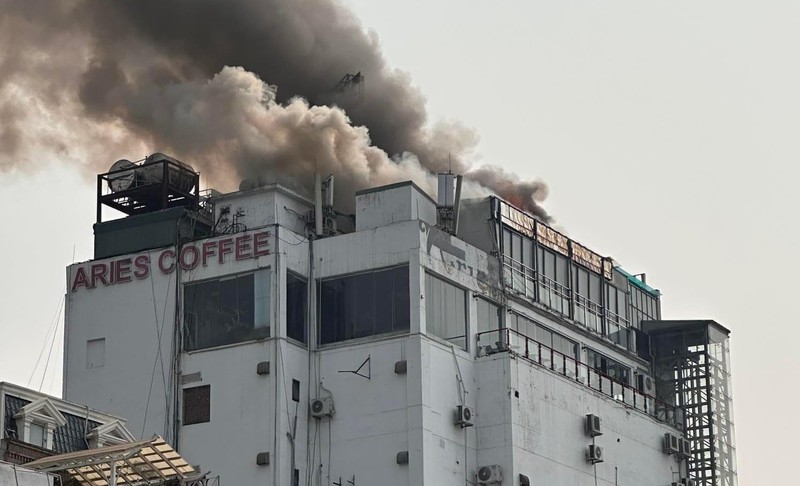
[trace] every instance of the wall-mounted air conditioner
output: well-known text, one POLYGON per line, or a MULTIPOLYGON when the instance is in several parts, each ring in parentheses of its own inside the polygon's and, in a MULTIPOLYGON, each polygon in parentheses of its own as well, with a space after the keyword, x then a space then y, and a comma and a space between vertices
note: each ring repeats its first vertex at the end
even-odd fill
POLYGON ((586 434, 590 437, 595 437, 603 434, 601 426, 601 421, 600 417, 593 414, 588 414, 585 418, 585 430, 586 434))
POLYGON ((587 453, 587 462, 594 464, 602 462, 604 461, 602 447, 593 444, 589 445, 587 453))
POLYGON ((463 427, 461 428, 469 427, 473 426, 473 412, 471 408, 463 405, 456 406, 454 417, 454 424, 463 427))
POLYGON ((500 465, 490 465, 486 466, 480 467, 477 473, 477 480, 478 484, 484 485, 491 484, 497 484, 501 483, 503 478, 502 473, 502 469, 500 465))
POLYGON ((679 454, 680 452, 679 438, 673 434, 667 432, 664 436, 663 452, 669 455, 679 454))
POLYGON ((334 412, 334 408, 333 399, 330 397, 321 397, 323 398, 312 399, 310 405, 310 410, 311 416, 316 418, 331 417, 334 412))
POLYGON ((642 393, 649 396, 655 396, 655 380, 650 376, 639 372, 636 376, 637 389, 642 393))
POLYGON ((692 448, 691 441, 686 439, 679 439, 679 451, 678 453, 681 458, 688 458, 692 456, 692 448))

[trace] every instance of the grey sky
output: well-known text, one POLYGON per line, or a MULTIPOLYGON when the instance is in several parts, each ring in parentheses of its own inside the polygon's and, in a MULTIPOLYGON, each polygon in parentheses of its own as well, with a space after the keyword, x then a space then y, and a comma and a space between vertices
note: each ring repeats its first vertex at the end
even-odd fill
MULTIPOLYGON (((796 318, 789 312, 798 286, 791 274, 800 272, 800 234, 794 213, 800 206, 797 190, 800 120, 800 71, 795 52, 800 44, 800 6, 797 2, 689 1, 548 2, 404 1, 348 0, 366 26, 376 32, 391 65, 408 71, 425 95, 433 120, 454 119, 476 128, 481 138, 478 150, 484 162, 501 165, 525 177, 541 177, 551 186, 545 206, 569 235, 601 253, 611 255, 632 273, 647 272, 648 283, 662 290, 665 318, 713 318, 731 329, 740 484, 788 484, 798 426, 790 414, 800 397, 796 375, 800 360, 791 345, 800 339, 796 318)), ((71 261, 91 258, 94 209, 93 179, 55 160, 40 171, 0 174, 0 205, 7 215, 0 247, 5 263, 0 292, 0 379, 27 385, 40 351, 64 290, 64 266, 71 261)), ((59 394, 61 349, 57 340, 42 390, 59 394)), ((43 361, 34 374, 34 389, 42 382, 43 361)))

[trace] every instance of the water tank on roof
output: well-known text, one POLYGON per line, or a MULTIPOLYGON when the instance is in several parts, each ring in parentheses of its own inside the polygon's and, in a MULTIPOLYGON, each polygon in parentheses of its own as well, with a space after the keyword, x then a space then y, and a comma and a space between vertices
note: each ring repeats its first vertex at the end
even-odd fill
POLYGON ((113 192, 123 191, 129 189, 133 183, 135 178, 135 170, 138 166, 134 163, 126 159, 122 159, 115 162, 111 167, 107 178, 109 189, 113 192))
POLYGON ((189 165, 162 153, 154 153, 146 158, 136 171, 136 178, 143 184, 152 184, 161 182, 164 174, 164 168, 163 163, 167 163, 168 184, 184 192, 189 192, 193 187, 195 170, 189 165))

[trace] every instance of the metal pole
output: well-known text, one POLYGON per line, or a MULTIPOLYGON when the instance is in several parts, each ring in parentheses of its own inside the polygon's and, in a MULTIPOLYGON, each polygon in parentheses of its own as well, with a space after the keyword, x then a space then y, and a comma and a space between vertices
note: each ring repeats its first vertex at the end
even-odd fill
POLYGON ((110 476, 108 486, 117 486, 116 467, 116 461, 112 461, 110 464, 110 476))

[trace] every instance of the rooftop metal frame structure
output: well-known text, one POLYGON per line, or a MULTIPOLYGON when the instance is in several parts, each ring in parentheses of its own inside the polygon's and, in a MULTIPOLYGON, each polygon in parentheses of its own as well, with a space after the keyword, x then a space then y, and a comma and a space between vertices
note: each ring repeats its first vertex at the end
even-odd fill
POLYGON ((647 321, 642 324, 650 336, 658 398, 680 407, 684 412, 686 438, 691 442, 692 452, 687 461, 687 474, 697 481, 698 486, 737 486, 729 346, 729 330, 714 321, 701 320, 697 321, 647 321))
POLYGON ((93 449, 47 457, 26 464, 27 468, 45 472, 62 472, 74 479, 82 486, 135 486, 172 484, 193 485, 204 480, 186 460, 158 435, 149 440, 93 449))
POLYGON ((164 209, 182 206, 197 210, 200 206, 199 185, 199 174, 188 167, 170 159, 163 159, 132 167, 128 167, 97 175, 97 190, 96 223, 102 223, 102 205, 108 206, 129 216, 164 209), (121 179, 128 181, 130 185, 113 190, 112 184, 121 179))

